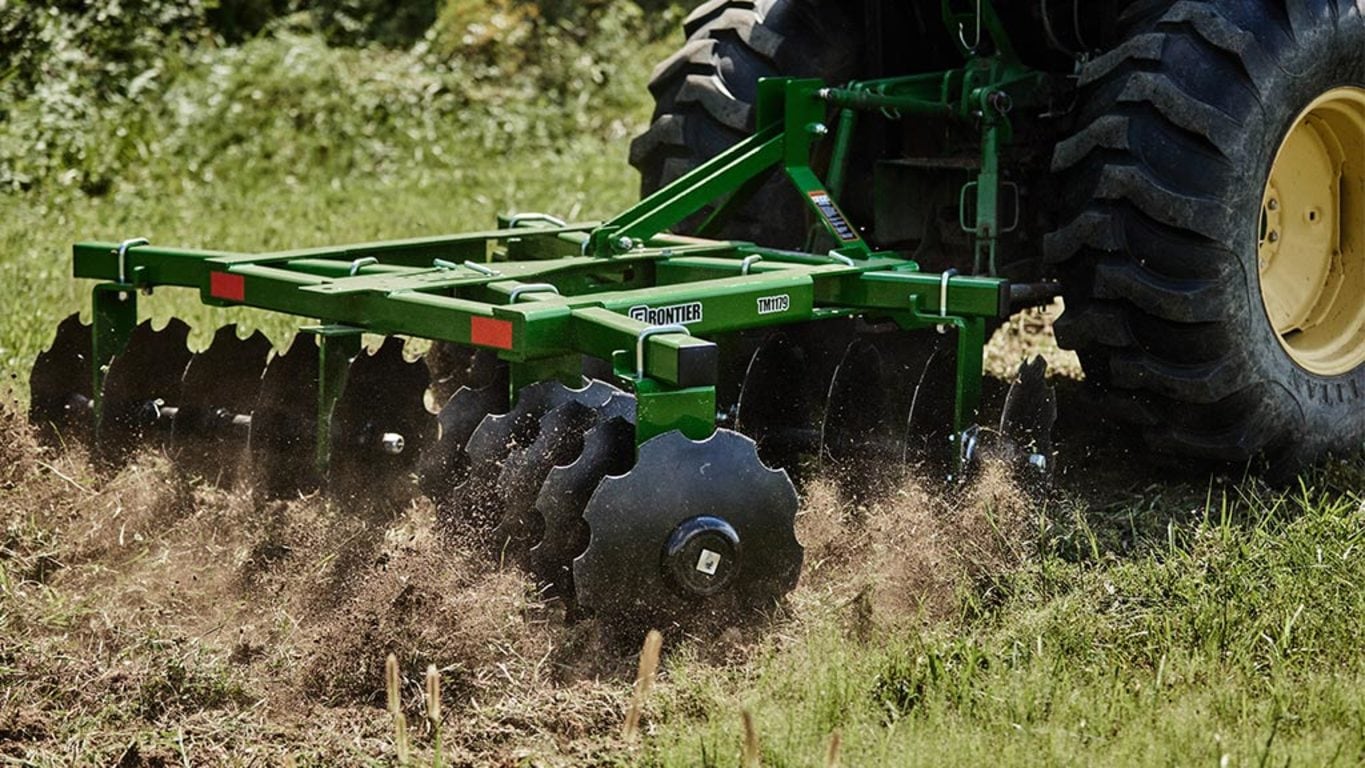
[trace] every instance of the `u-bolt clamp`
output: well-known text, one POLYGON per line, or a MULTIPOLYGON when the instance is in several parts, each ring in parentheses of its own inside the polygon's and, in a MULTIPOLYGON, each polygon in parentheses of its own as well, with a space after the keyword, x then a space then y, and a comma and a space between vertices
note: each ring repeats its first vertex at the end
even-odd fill
POLYGON ((516 303, 521 295, 533 293, 552 293, 556 295, 560 294, 559 290, 556 286, 546 283, 537 283, 518 286, 511 291, 509 297, 509 303, 513 304, 516 303))
MULTIPOLYGON (((947 309, 948 305, 948 293, 950 280, 959 273, 956 269, 948 269, 942 273, 940 283, 939 312, 939 317, 946 319, 948 315, 947 309)), ((936 326, 937 333, 945 334, 947 330, 947 325, 941 323, 936 326)))
POLYGON ((134 247, 149 245, 149 240, 145 238, 132 238, 124 241, 120 243, 117 249, 117 264, 118 282, 121 284, 128 284, 126 267, 128 250, 134 247))
POLYGON ((568 226, 566 221, 550 214, 535 212, 527 212, 512 215, 508 221, 509 228, 519 228, 523 222, 537 222, 551 225, 552 227, 561 228, 568 226))
POLYGON ((764 260, 761 255, 754 254, 745 257, 741 264, 741 275, 746 275, 750 274, 753 265, 764 260))
POLYGON ((833 250, 830 250, 827 254, 827 258, 850 267, 856 266, 852 258, 846 255, 840 254, 833 250))
POLYGON ((643 378, 645 371, 645 345, 648 338, 657 335, 678 333, 691 336, 689 329, 679 324, 671 324, 646 327, 640 331, 637 337, 636 352, 637 378, 643 378))
POLYGON ((353 260, 350 264, 349 275, 353 277, 357 276, 361 268, 379 263, 379 259, 375 257, 365 257, 353 260))
POLYGON ((958 28, 958 32, 959 40, 963 46, 969 53, 974 55, 982 42, 982 4, 981 0, 976 0, 975 21, 975 38, 974 42, 969 43, 966 38, 966 26, 959 21, 958 28))

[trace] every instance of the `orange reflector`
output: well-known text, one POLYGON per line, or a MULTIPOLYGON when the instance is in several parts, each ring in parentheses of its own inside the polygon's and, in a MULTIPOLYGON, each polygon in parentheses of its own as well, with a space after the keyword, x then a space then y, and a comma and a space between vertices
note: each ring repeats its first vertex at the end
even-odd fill
POLYGON ((471 322, 470 337, 471 344, 507 350, 513 349, 513 325, 511 321, 482 317, 472 317, 471 322))

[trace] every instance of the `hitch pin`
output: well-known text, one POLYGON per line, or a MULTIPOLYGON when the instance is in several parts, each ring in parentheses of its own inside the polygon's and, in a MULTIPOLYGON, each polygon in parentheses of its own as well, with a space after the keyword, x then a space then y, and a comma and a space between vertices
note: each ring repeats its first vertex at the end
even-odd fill
POLYGON ((492 269, 471 260, 467 260, 463 262, 463 266, 486 276, 496 276, 501 273, 496 270, 492 269))
MULTIPOLYGON (((948 269, 942 273, 940 283, 940 290, 939 313, 940 318, 946 319, 948 315, 947 309, 948 305, 948 291, 951 278, 958 274, 957 269, 948 269)), ((936 326, 937 333, 945 334, 947 330, 946 324, 941 323, 936 326)))

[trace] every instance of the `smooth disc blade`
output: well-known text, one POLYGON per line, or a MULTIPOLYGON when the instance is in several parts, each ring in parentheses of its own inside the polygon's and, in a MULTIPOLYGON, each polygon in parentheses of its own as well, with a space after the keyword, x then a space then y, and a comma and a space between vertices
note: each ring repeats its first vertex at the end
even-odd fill
POLYGON ((903 460, 905 464, 920 467, 943 477, 951 470, 952 458, 951 442, 956 398, 956 348, 955 331, 950 331, 948 335, 935 336, 933 342, 926 342, 921 357, 909 364, 904 381, 911 387, 911 401, 905 419, 903 460))
POLYGON ((873 344, 863 339, 850 344, 830 384, 822 427, 820 456, 822 470, 833 475, 845 488, 857 493, 873 485, 879 473, 885 473, 887 466, 900 461, 900 451, 889 457, 881 452, 887 442, 889 404, 888 385, 884 378, 882 356, 873 344))
POLYGON ((819 434, 811 415, 811 409, 806 399, 806 357, 802 349, 783 333, 775 333, 758 349, 748 366, 740 393, 736 416, 736 429, 757 442, 760 457, 769 465, 795 471, 802 453, 814 453, 818 446, 819 434))

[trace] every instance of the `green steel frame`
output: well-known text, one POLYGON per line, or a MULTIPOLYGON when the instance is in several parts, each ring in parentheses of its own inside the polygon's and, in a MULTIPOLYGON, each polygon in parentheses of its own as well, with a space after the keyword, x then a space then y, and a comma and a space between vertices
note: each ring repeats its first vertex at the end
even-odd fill
POLYGON ((492 232, 260 254, 166 248, 137 240, 124 243, 88 242, 74 246, 74 276, 102 281, 94 290, 95 393, 105 364, 123 347, 137 319, 137 293, 164 286, 193 287, 210 306, 242 305, 318 319, 321 355, 319 456, 326 456, 325 426, 348 359, 359 349, 359 332, 409 336, 495 349, 512 365, 512 391, 533 381, 559 378, 576 384, 582 354, 609 359, 619 377, 633 384, 638 399, 637 442, 674 429, 699 440, 715 430, 716 334, 858 315, 888 318, 906 329, 957 329, 955 434, 960 435, 977 420, 986 320, 1010 314, 1009 285, 995 277, 924 273, 902 254, 875 252, 836 204, 857 111, 873 110, 971 120, 982 126, 983 171, 976 182, 976 234, 988 259, 997 236, 998 142, 1008 139, 1007 103, 1039 85, 1037 77, 999 55, 950 73, 830 88, 817 81, 777 79, 761 82, 755 134, 608 222, 567 224, 543 215, 514 217, 492 232), (668 229, 713 203, 717 211, 702 228, 708 231, 776 166, 782 168, 838 246, 826 253, 806 253, 667 234, 668 229), (833 167, 827 185, 810 166, 815 143, 833 139, 833 167), (831 138, 825 120, 835 110, 839 128, 831 138))

